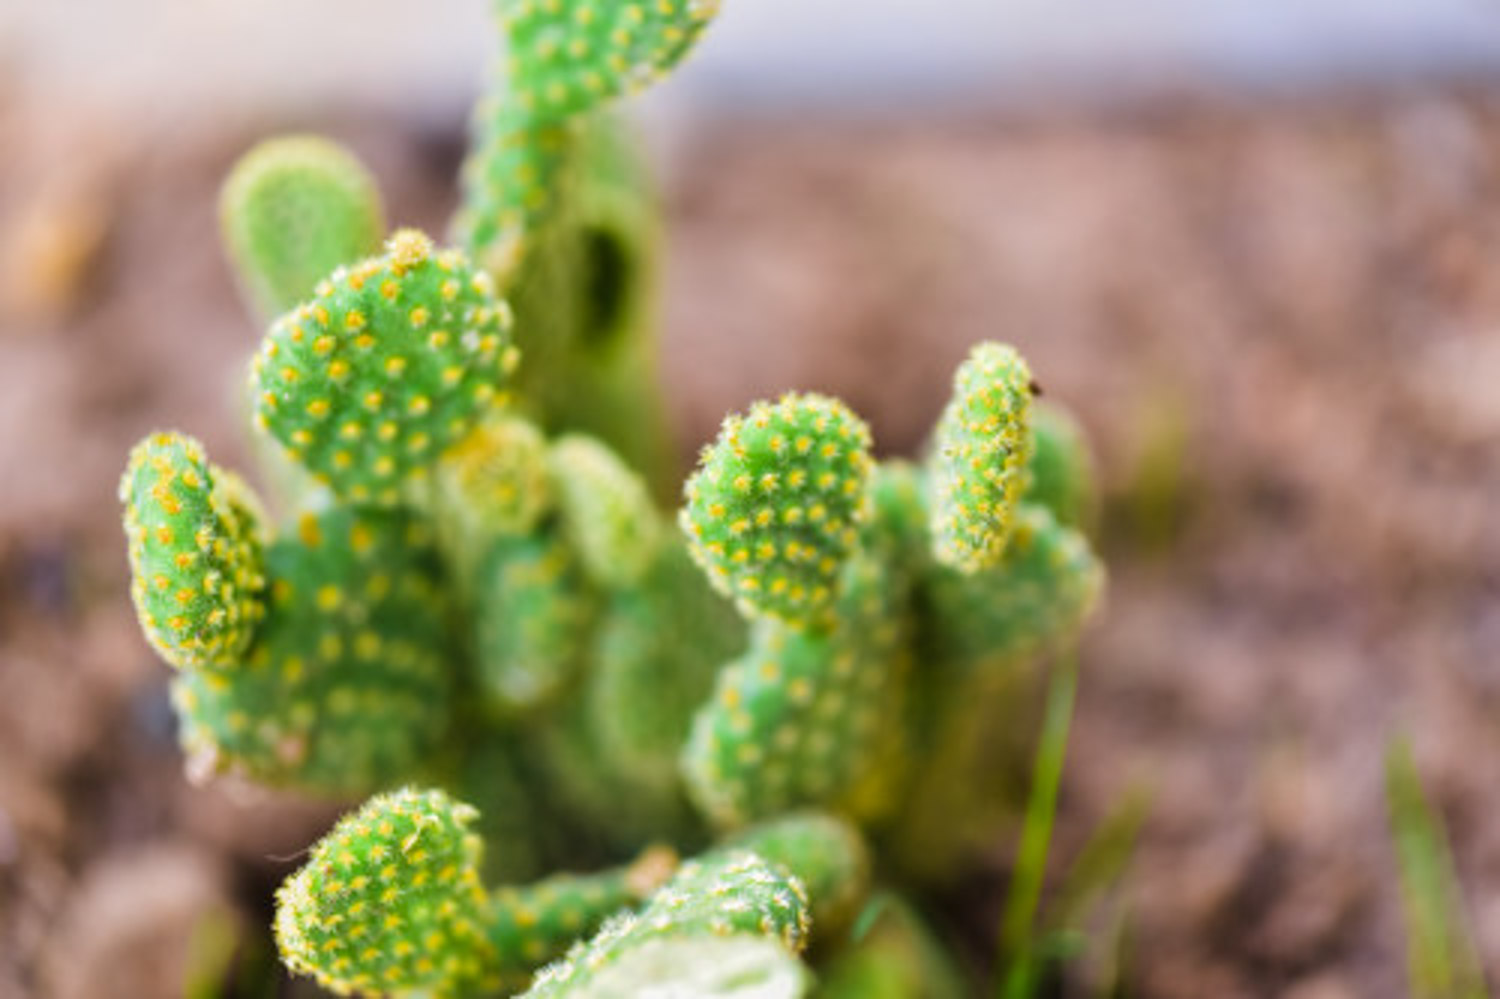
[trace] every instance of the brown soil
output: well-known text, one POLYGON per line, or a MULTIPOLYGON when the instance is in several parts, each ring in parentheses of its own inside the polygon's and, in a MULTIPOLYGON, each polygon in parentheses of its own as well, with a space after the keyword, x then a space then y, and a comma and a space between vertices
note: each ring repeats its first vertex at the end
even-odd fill
MULTIPOLYGON (((1380 787, 1383 744, 1395 732, 1411 733, 1426 782, 1449 823, 1478 941, 1493 974, 1500 971, 1500 820, 1490 803, 1500 775, 1500 529, 1500 209, 1500 100, 1428 95, 1302 107, 1179 106, 1132 114, 870 125, 743 123, 692 131, 667 194, 672 255, 665 298, 664 375, 686 453, 709 435, 723 411, 792 386, 837 392, 869 416, 885 451, 912 451, 940 407, 948 372, 974 340, 1012 340, 1030 357, 1049 395, 1077 409, 1096 444, 1107 497, 1104 546, 1113 573, 1107 613, 1090 635, 1059 838, 1063 855, 1133 786, 1149 785, 1155 801, 1132 879, 1132 991, 1143 996, 1403 996, 1403 940, 1380 787)), ((226 464, 248 464, 232 408, 242 363, 255 338, 215 246, 214 188, 229 163, 261 130, 238 126, 146 142, 107 122, 46 119, 32 107, 0 105, 0 203, 0 996, 168 995, 204 942, 193 926, 265 920, 264 896, 334 809, 236 787, 189 788, 182 777, 163 694, 166 673, 138 636, 128 601, 114 484, 130 443, 159 425, 191 430, 226 464)), ((441 227, 460 141, 457 117, 437 124, 345 117, 328 127, 375 164, 399 222, 441 227)))

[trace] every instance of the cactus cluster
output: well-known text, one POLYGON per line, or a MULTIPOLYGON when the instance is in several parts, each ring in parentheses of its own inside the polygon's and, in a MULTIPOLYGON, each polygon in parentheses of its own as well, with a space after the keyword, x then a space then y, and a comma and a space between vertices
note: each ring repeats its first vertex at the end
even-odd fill
POLYGON ((1090 508, 1087 455, 1066 417, 1035 404, 1027 365, 1011 347, 981 343, 964 363, 924 461, 876 460, 868 426, 839 400, 795 392, 729 417, 683 486, 675 522, 660 506, 661 466, 641 283, 640 192, 603 105, 662 74, 692 46, 715 6, 697 1, 510 0, 496 4, 502 56, 480 116, 452 249, 412 230, 371 238, 382 217, 373 183, 352 156, 317 140, 276 141, 248 155, 227 184, 222 213, 229 256, 270 327, 250 365, 253 424, 280 488, 273 521, 248 487, 182 434, 154 433, 133 452, 121 485, 136 606, 148 640, 174 668, 173 699, 192 769, 337 796, 374 796, 331 831, 278 893, 275 932, 285 963, 340 994, 552 996, 858 994, 863 981, 913 997, 963 976, 901 892, 951 881, 1003 828, 1006 801, 993 779, 996 726, 1025 735, 1026 678, 1074 639, 1098 597, 1103 574, 1084 534, 1090 508), (874 936, 853 930, 870 904, 890 913, 874 936), (609 288, 599 277, 621 251, 632 269, 609 288))

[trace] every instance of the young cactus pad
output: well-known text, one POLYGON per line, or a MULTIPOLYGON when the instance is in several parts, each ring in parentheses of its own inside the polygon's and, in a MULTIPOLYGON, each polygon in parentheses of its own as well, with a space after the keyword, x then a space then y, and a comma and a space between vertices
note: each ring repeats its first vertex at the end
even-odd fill
POLYGON ((574 434, 557 439, 551 450, 550 461, 563 525, 592 580, 609 589, 625 589, 636 583, 650 564, 662 534, 660 521, 644 481, 609 449, 590 438, 574 434))
POLYGON ((1032 377, 1025 362, 1013 348, 993 343, 979 344, 956 372, 954 394, 937 425, 932 460, 932 482, 936 492, 933 513, 934 552, 939 561, 967 573, 996 564, 1004 553, 1014 511, 1026 482, 1026 468, 1032 443, 1029 421, 1032 377))
POLYGON ((132 595, 147 638, 164 659, 178 668, 234 665, 247 648, 265 611, 263 556, 253 498, 238 477, 210 465, 200 443, 181 434, 163 433, 149 437, 134 448, 120 485, 132 575, 132 595))
POLYGON ((460 995, 464 987, 480 982, 495 961, 485 934, 486 898, 478 873, 482 842, 467 828, 478 813, 440 792, 405 789, 373 798, 358 812, 345 818, 316 846, 307 864, 283 884, 277 894, 276 939, 284 960, 296 972, 314 976, 321 985, 343 995, 356 990, 375 994, 427 990, 436 995, 460 995))
POLYGON ((223 187, 220 202, 220 226, 227 253, 252 302, 266 319, 271 319, 310 297, 319 281, 338 266, 376 253, 385 230, 384 214, 378 189, 371 175, 355 157, 339 145, 314 135, 277 138, 260 144, 238 162, 223 187))
POLYGON ((869 429, 839 401, 813 394, 788 394, 775 403, 757 402, 746 415, 727 418, 716 441, 704 451, 697 471, 688 482, 680 518, 695 557, 717 589, 733 597, 744 613, 775 618, 797 627, 815 624, 835 599, 838 573, 854 548, 867 511, 866 485, 871 465, 869 429))
POLYGON ((435 252, 428 238, 410 229, 392 236, 385 255, 336 272, 319 287, 316 298, 275 322, 254 362, 252 377, 257 402, 256 421, 287 448, 291 456, 329 484, 336 494, 357 502, 398 503, 404 479, 425 474, 443 449, 463 436, 496 405, 499 391, 520 358, 510 343, 510 309, 494 297, 490 276, 471 268, 460 251, 435 252))

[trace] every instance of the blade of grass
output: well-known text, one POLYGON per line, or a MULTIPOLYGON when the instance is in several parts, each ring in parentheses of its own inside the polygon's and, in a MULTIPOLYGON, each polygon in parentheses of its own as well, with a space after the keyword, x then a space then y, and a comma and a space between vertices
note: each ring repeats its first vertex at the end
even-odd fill
POLYGON ((1407 929, 1407 955, 1411 990, 1415 999, 1486 999, 1488 992, 1474 946, 1464 923, 1462 900, 1441 819, 1425 797, 1409 743, 1403 739, 1392 742, 1386 756, 1386 793, 1391 828, 1398 861, 1402 901, 1407 929))
POLYGON ((1077 689, 1077 662, 1075 654, 1068 654, 1056 664, 1050 684, 1016 862, 1001 925, 998 960, 991 991, 999 999, 1021 999, 1032 994, 1041 970, 1033 943, 1037 912, 1044 880, 1061 779, 1077 689))
POLYGON ((1049 909, 1047 923, 1054 932, 1080 928, 1096 901, 1120 882, 1134 855, 1139 835, 1149 812, 1152 794, 1147 788, 1138 786, 1129 791, 1097 827, 1065 874, 1049 909))

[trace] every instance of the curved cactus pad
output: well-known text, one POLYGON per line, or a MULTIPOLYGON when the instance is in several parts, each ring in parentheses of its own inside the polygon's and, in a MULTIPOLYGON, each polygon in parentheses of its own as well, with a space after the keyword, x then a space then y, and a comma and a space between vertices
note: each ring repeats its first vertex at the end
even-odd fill
POLYGON ((931 472, 934 490, 933 529, 936 558, 967 573, 995 564, 1002 557, 1009 534, 1013 512, 1026 483, 1026 468, 1032 444, 1030 425, 1031 375, 1025 362, 1012 347, 991 343, 977 345, 955 375, 955 391, 937 426, 931 472))
POLYGON ((864 900, 870 884, 871 862, 869 851, 859 832, 847 822, 831 815, 817 812, 792 813, 747 829, 731 839, 727 848, 747 851, 786 868, 805 888, 809 901, 813 929, 819 941, 830 941, 853 920, 864 900))
POLYGON ((456 531, 468 541, 487 534, 522 535, 531 532, 552 503, 552 486, 548 472, 546 440, 531 422, 517 417, 504 417, 483 422, 447 451, 440 467, 440 480, 444 489, 443 513, 456 519, 456 531))
POLYGON ((490 276, 472 269, 460 251, 433 252, 431 241, 413 230, 404 230, 392 236, 385 255, 337 272, 319 286, 316 298, 275 322, 253 364, 257 423, 282 443, 292 456, 342 496, 359 502, 398 503, 404 479, 425 474, 442 450, 468 432, 496 404, 501 386, 520 358, 510 342, 510 309, 495 297, 490 276))
POLYGON ((482 843, 467 827, 478 813, 441 792, 406 789, 372 798, 357 813, 345 817, 314 849, 308 863, 282 885, 277 894, 276 937, 283 959, 296 972, 314 976, 320 984, 342 994, 358 989, 375 995, 426 989, 437 995, 458 995, 463 986, 478 982, 494 961, 484 931, 486 900, 478 871, 482 843))
POLYGON ((636 92, 660 77, 682 58, 718 10, 717 0, 497 0, 496 11, 508 45, 510 90, 519 106, 539 119, 553 120, 587 111, 616 96, 636 92))
POLYGON ((269 783, 339 793, 363 793, 406 777, 436 746, 449 722, 451 685, 443 582, 429 530, 406 515, 393 512, 337 508, 318 517, 305 517, 296 537, 281 538, 267 549, 268 613, 243 661, 230 670, 200 669, 180 673, 173 690, 184 747, 196 772, 229 771, 269 783))
POLYGON ((1022 501, 1046 506, 1060 524, 1087 530, 1096 518, 1098 502, 1088 444, 1079 426, 1069 413, 1055 406, 1039 404, 1034 407, 1032 423, 1033 446, 1028 469, 1030 477, 1022 501))
POLYGON ((223 186, 220 202, 220 225, 227 253, 252 300, 267 318, 275 317, 311 296, 319 280, 339 266, 377 252, 385 227, 383 208, 373 177, 353 155, 337 144, 317 136, 291 136, 263 142, 239 160, 223 186))
POLYGON ((592 980, 567 991, 568 999, 619 999, 626 996, 679 997, 698 999, 798 999, 811 993, 812 977, 806 965, 777 941, 762 937, 741 935, 726 937, 698 934, 652 941, 633 948, 606 967, 592 980))
POLYGON ((606 995, 598 989, 599 980, 637 951, 658 941, 702 936, 725 937, 748 936, 773 940, 792 953, 802 949, 810 923, 807 897, 800 882, 780 867, 744 851, 732 851, 684 864, 676 876, 658 891, 640 914, 620 916, 608 923, 592 940, 573 949, 565 959, 538 972, 535 983, 525 995, 529 999, 606 995))
POLYGON ((132 596, 147 639, 168 662, 179 668, 234 665, 250 644, 256 628, 265 613, 263 556, 253 498, 240 479, 210 464, 200 443, 181 434, 161 433, 143 440, 132 452, 120 488, 132 575, 132 596))
POLYGON ((774 617, 797 627, 815 623, 835 598, 838 573, 857 543, 858 531, 867 514, 866 485, 871 465, 869 429, 839 401, 816 395, 788 394, 776 403, 757 402, 746 415, 727 418, 716 441, 703 452, 698 470, 689 481, 680 518, 695 557, 717 589, 733 597, 744 613, 774 617))
POLYGON ((550 460, 563 526, 579 554, 583 566, 596 583, 612 589, 625 589, 636 583, 649 566, 662 536, 661 523, 644 481, 609 448, 583 435, 568 435, 558 439, 551 449, 550 460))

